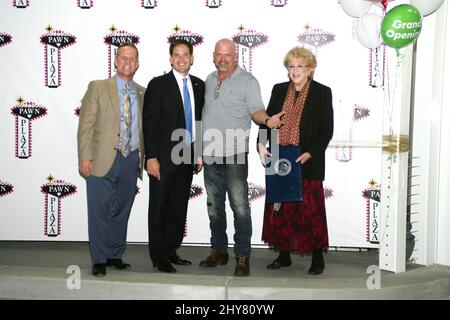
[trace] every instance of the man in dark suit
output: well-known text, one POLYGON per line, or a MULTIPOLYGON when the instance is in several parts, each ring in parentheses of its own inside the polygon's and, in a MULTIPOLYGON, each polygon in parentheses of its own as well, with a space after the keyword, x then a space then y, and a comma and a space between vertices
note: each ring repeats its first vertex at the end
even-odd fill
POLYGON ((190 261, 180 258, 176 251, 181 245, 184 234, 184 230, 193 172, 199 172, 202 168, 201 160, 194 156, 194 141, 201 140, 200 126, 194 125, 200 121, 204 102, 204 82, 195 76, 189 75, 189 71, 194 60, 192 44, 184 40, 174 40, 169 47, 170 61, 173 68, 171 72, 155 78, 150 81, 144 98, 143 125, 146 156, 146 167, 149 177, 149 210, 148 215, 150 256, 154 267, 163 272, 172 273, 177 271, 172 264, 183 265, 191 265, 190 261))
POLYGON ((92 262, 92 275, 97 276, 104 276, 106 272, 106 266, 112 266, 118 269, 125 269, 131 266, 121 260, 126 246, 127 224, 136 193, 136 185, 138 176, 142 179, 144 160, 144 147, 142 129, 142 113, 143 99, 145 88, 139 85, 133 81, 134 75, 139 66, 138 51, 134 43, 124 43, 119 46, 114 62, 118 73, 110 79, 91 81, 82 101, 78 130, 78 148, 79 172, 85 177, 87 189, 89 242, 92 262))

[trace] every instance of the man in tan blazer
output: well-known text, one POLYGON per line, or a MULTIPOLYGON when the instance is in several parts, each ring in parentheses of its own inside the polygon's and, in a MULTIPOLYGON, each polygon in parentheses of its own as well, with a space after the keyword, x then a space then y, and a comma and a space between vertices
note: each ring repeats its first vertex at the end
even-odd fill
POLYGON ((113 266, 118 269, 129 268, 129 264, 123 262, 121 258, 125 250, 128 219, 134 201, 138 176, 142 179, 144 156, 144 142, 142 130, 142 119, 143 97, 145 88, 134 82, 133 77, 139 66, 138 51, 135 45, 131 43, 124 43, 119 46, 114 62, 117 70, 116 75, 109 79, 90 82, 82 101, 78 130, 78 150, 79 170, 86 180, 87 191, 89 240, 92 265, 92 274, 96 276, 106 275, 106 266, 113 266))

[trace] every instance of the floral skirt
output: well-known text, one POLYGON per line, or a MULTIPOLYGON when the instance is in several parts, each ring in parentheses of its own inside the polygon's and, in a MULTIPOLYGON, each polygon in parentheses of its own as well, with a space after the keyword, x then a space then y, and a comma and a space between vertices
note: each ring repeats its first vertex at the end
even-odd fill
POLYGON ((266 204, 264 212, 264 216, 262 236, 262 240, 270 246, 282 251, 295 251, 301 254, 310 253, 315 250, 322 250, 327 251, 328 247, 328 237, 324 196, 322 181, 318 180, 303 180, 303 201, 299 202, 290 202, 282 203, 278 211, 274 211, 274 204, 266 204))

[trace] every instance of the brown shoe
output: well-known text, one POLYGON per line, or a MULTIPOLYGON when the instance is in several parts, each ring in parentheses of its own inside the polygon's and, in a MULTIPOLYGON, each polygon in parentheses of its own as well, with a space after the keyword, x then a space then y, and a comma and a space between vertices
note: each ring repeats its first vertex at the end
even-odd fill
POLYGON ((239 256, 236 260, 236 265, 234 273, 235 276, 249 276, 249 258, 243 256, 239 256))
POLYGON ((226 265, 229 259, 229 256, 227 252, 221 252, 214 250, 212 250, 209 256, 198 264, 202 267, 210 268, 215 267, 219 265, 226 265))

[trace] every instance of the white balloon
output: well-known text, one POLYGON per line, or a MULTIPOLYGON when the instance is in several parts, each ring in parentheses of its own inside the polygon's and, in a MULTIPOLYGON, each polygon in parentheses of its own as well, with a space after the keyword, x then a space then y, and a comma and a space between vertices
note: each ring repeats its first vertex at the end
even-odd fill
POLYGON ((427 16, 439 9, 442 4, 444 0, 411 0, 411 5, 412 5, 418 9, 423 16, 427 16))
POLYGON ((345 13, 351 16, 351 17, 358 18, 368 12, 372 4, 372 3, 368 1, 354 0, 340 0, 340 4, 345 13))
POLYGON ((381 15, 375 14, 366 14, 359 19, 355 27, 355 33, 358 40, 362 45, 368 48, 372 49, 376 48, 381 45, 383 41, 381 35, 381 25, 383 18, 381 15))

